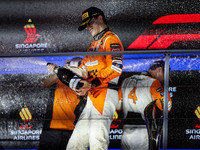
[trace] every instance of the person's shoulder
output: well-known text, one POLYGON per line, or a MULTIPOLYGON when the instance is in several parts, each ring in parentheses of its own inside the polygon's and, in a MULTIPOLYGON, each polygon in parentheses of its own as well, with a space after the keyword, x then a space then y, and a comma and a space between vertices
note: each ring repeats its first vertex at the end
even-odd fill
POLYGON ((105 37, 103 39, 103 43, 109 44, 111 47, 112 48, 117 48, 115 47, 123 48, 122 44, 119 38, 116 34, 111 31, 108 31, 105 35, 105 37))
POLYGON ((106 32, 105 37, 114 38, 115 38, 119 39, 118 35, 113 32, 113 31, 110 30, 106 32))

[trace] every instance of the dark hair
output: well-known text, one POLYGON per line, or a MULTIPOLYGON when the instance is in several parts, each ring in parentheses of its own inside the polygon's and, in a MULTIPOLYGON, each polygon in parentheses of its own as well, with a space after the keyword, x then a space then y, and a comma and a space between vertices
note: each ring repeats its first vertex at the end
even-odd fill
POLYGON ((165 63, 165 62, 161 60, 157 60, 159 61, 154 61, 150 66, 149 70, 154 70, 158 68, 159 67, 161 67, 164 73, 165 63))

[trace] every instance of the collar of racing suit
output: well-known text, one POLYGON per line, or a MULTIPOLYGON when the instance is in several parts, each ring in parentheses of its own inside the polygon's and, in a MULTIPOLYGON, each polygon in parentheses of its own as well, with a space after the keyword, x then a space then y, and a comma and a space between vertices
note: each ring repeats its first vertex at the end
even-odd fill
POLYGON ((145 72, 142 72, 139 74, 151 77, 153 76, 147 71, 143 71, 145 72))
POLYGON ((106 28, 99 33, 93 37, 95 41, 96 41, 102 38, 104 34, 108 31, 109 31, 109 28, 108 27, 106 28))
MULTIPOLYGON (((153 78, 155 77, 151 77, 153 76, 147 71, 148 72, 142 72, 141 75, 145 75, 153 78)), ((164 83, 161 83, 162 86, 164 86, 164 83)), ((169 79, 170 83, 172 82, 170 81, 169 79)))

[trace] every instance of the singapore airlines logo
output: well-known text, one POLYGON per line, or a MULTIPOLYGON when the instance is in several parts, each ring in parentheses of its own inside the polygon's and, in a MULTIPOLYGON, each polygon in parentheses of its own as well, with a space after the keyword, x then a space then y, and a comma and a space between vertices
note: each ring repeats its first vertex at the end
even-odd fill
MULTIPOLYGON (((23 43, 17 44, 15 44, 15 49, 19 50, 20 53, 25 53, 29 52, 33 53, 37 53, 46 52, 44 51, 48 48, 48 44, 46 43, 37 42, 39 41, 38 39, 42 36, 39 33, 38 35, 36 28, 34 24, 33 24, 31 19, 29 19, 27 24, 24 27, 24 29, 27 35, 23 43)), ((45 40, 43 39, 45 38, 39 40, 45 40)))
MULTIPOLYGON (((200 122, 200 107, 199 105, 195 111, 195 113, 197 117, 199 120, 200 122)), ((200 128, 200 124, 197 124, 195 128, 200 128)))
POLYGON ((36 29, 34 24, 32 24, 32 20, 30 18, 28 21, 28 25, 27 23, 24 27, 25 32, 26 30, 27 36, 27 37, 24 41, 24 43, 35 43, 38 39, 40 36, 39 34, 36 34, 36 29))
POLYGON ((19 114, 21 118, 23 121, 23 123, 20 123, 19 129, 15 130, 17 129, 10 130, 10 136, 14 138, 12 139, 15 141, 23 141, 32 140, 37 141, 35 140, 40 140, 40 135, 42 131, 42 129, 33 129, 33 125, 35 121, 32 120, 32 115, 27 106, 25 104, 24 107, 20 110, 19 114))
POLYGON ((21 112, 20 110, 19 114, 21 118, 24 122, 30 122, 32 118, 32 116, 29 110, 25 104, 25 107, 21 109, 21 112))
MULTIPOLYGON (((190 140, 196 140, 194 141, 199 140, 200 140, 200 124, 196 124, 195 128, 191 129, 186 129, 186 131, 185 132, 189 139, 190 140)), ((195 110, 194 112, 199 120, 200 122, 200 106, 198 106, 195 110)))

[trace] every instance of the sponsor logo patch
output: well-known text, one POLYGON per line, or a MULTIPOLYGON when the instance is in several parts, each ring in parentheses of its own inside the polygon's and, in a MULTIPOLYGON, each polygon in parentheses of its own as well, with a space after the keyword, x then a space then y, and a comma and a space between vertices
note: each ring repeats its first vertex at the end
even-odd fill
POLYGON ((86 66, 91 66, 98 65, 98 60, 90 62, 88 62, 86 64, 86 66))
POLYGON ((121 46, 120 45, 116 43, 114 43, 110 44, 110 47, 113 48, 120 48, 121 46))
POLYGON ((82 16, 82 20, 86 19, 88 16, 89 18, 89 16, 88 12, 84 13, 82 16))
POLYGON ((112 56, 112 60, 122 60, 121 56, 119 56, 115 55, 117 56, 112 56))
POLYGON ((120 73, 121 73, 122 69, 122 61, 113 61, 112 63, 112 67, 111 68, 120 73))
POLYGON ((162 91, 162 88, 160 86, 159 88, 155 90, 158 92, 162 91))

